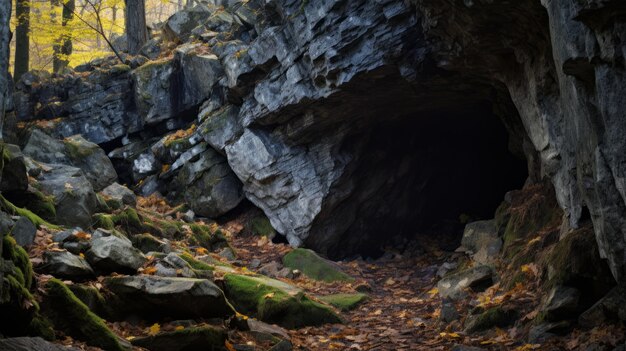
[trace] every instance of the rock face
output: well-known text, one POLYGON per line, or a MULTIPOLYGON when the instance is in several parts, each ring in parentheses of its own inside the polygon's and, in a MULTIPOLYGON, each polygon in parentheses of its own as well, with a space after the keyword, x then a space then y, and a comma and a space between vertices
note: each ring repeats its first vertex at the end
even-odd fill
MULTIPOLYGON (((195 135, 223 155, 242 184, 244 196, 265 212, 274 228, 295 246, 305 245, 334 258, 381 245, 392 235, 379 235, 384 230, 404 235, 430 216, 429 208, 455 203, 454 197, 439 198, 437 183, 455 184, 455 173, 447 167, 459 162, 455 152, 490 136, 490 132, 449 147, 458 136, 481 131, 468 129, 476 116, 499 115, 508 133, 511 151, 527 158, 529 182, 550 178, 569 227, 576 228, 586 207, 591 216, 601 255, 608 260, 615 279, 626 280, 626 182, 624 174, 626 121, 621 118, 626 107, 624 53, 626 4, 619 0, 591 1, 453 1, 352 1, 347 4, 335 0, 303 2, 278 0, 274 1, 224 2, 223 12, 198 8, 177 14, 166 24, 165 35, 180 43, 194 37, 202 46, 183 45, 171 59, 150 63, 130 73, 137 64, 83 68, 93 72, 86 82, 73 75, 57 79, 53 85, 40 77, 23 78, 15 101, 19 118, 66 117, 53 128, 65 137, 80 132, 90 141, 100 143, 131 135, 128 143, 160 136, 151 128, 175 129, 200 111, 195 135), (508 28, 495 33, 485 33, 485 28, 508 28), (143 128, 142 138, 131 136, 143 128)), ((166 187, 187 161, 202 158, 197 138, 172 153, 156 155, 149 145, 137 148, 146 164, 142 187, 145 192, 164 191, 174 199, 186 196, 166 187)), ((474 166, 471 159, 460 171, 485 183, 490 171, 478 176, 466 170, 474 166)), ((492 170, 514 169, 493 161, 492 170)), ((205 181, 201 193, 213 192, 205 181)), ((459 197, 477 198, 479 193, 459 197)), ((475 152, 486 156, 483 148, 475 152)))

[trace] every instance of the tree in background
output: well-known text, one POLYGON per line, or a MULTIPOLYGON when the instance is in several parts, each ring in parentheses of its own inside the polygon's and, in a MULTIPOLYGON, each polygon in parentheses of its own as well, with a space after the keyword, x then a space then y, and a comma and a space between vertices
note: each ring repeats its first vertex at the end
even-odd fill
MULTIPOLYGON (((62 7, 62 32, 58 39, 58 41, 54 43, 53 72, 58 73, 63 71, 69 65, 69 58, 72 53, 73 46, 72 41, 72 32, 69 25, 74 16, 75 8, 75 0, 60 0, 65 2, 62 7)), ((58 3, 59 0, 52 0, 58 3)))
MULTIPOLYGON (((9 92, 9 70, 10 44, 11 38, 10 25, 11 11, 12 5, 11 1, 0 1, 0 140, 2 140, 5 110, 9 92)), ((2 274, 2 269, 0 269, 0 274, 2 274)))
POLYGON ((128 52, 133 55, 138 54, 141 48, 148 40, 148 35, 146 19, 146 13, 145 0, 125 0, 126 7, 125 16, 125 23, 128 46, 128 52))
POLYGON ((19 80, 21 76, 29 70, 30 54, 30 15, 31 9, 30 0, 17 0, 15 13, 17 22, 16 29, 15 61, 14 72, 14 76, 15 82, 19 80))

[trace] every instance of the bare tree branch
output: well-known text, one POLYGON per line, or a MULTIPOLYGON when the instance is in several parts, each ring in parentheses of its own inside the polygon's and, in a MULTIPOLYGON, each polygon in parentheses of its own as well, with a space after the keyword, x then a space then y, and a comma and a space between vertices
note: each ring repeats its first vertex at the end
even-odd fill
POLYGON ((62 0, 63 7, 73 12, 74 16, 77 18, 88 27, 93 30, 103 38, 109 47, 122 64, 125 64, 125 62, 121 55, 111 42, 107 36, 104 30, 99 10, 91 0, 85 0, 86 3, 91 6, 95 13, 98 28, 87 21, 79 14, 74 10, 68 8, 66 4, 62 0))

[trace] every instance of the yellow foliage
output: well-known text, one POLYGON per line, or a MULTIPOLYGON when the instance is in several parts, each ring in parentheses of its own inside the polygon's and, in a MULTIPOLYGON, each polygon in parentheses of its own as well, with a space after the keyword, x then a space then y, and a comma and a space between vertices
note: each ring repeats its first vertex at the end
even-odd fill
POLYGON ((153 336, 159 333, 161 328, 160 324, 156 323, 149 327, 148 334, 153 336))

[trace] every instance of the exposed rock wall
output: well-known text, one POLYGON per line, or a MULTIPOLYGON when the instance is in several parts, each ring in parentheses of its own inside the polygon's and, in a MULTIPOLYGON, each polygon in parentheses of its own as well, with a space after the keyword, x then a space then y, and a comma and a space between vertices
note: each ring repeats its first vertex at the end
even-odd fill
MULTIPOLYGON (((576 228, 585 206, 590 211, 602 256, 608 259, 614 276, 620 281, 626 280, 626 185, 624 181, 626 88, 625 56, 626 52, 626 5, 621 0, 505 0, 319 1, 275 0, 271 1, 224 4, 226 11, 215 11, 206 16, 179 16, 167 26, 167 34, 181 42, 194 37, 203 43, 179 48, 171 60, 149 63, 131 72, 117 71, 121 88, 100 101, 124 106, 103 133, 87 133, 86 138, 98 142, 117 140, 128 135, 131 142, 115 155, 133 154, 135 181, 141 180, 144 191, 164 190, 176 174, 187 161, 202 163, 198 151, 210 146, 223 155, 242 184, 245 196, 267 214, 273 226, 294 245, 305 245, 335 257, 366 240, 376 240, 376 235, 358 233, 361 216, 385 217, 371 208, 387 194, 402 193, 403 181, 388 181, 395 172, 368 166, 373 158, 366 146, 373 138, 380 126, 411 119, 413 128, 440 112, 461 115, 477 104, 490 104, 509 131, 511 151, 527 158, 529 181, 550 177, 566 215, 564 227, 576 228), (145 141, 156 134, 144 126, 164 123, 167 131, 185 122, 183 116, 198 108, 197 128, 174 145, 169 139, 145 141), (183 18, 192 18, 199 23, 178 23, 183 18)), ((82 125, 81 116, 102 108, 101 103, 66 103, 87 95, 78 93, 46 106, 63 108, 61 114, 82 125)), ((233 184, 228 207, 238 198, 237 184, 233 184)), ((406 162, 415 162, 425 155, 419 154, 406 162)), ((187 177, 198 182, 202 175, 187 177)), ((224 181, 229 174, 218 172, 224 181)))

